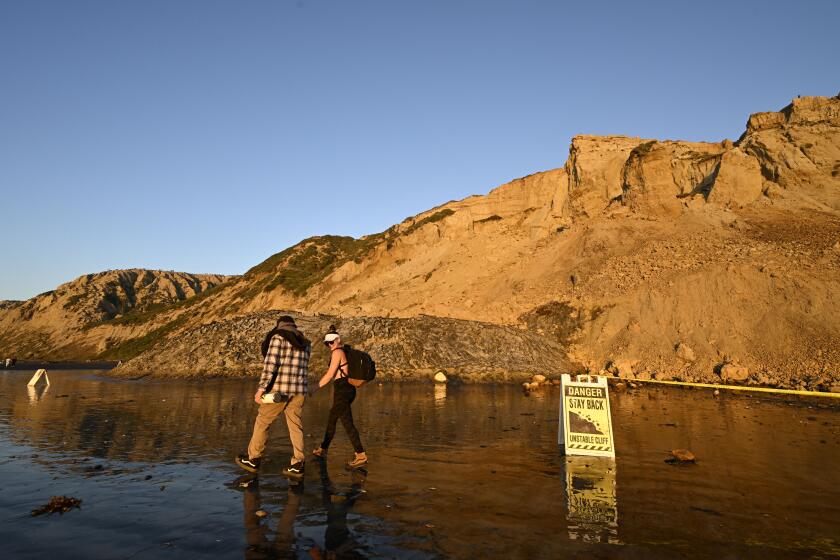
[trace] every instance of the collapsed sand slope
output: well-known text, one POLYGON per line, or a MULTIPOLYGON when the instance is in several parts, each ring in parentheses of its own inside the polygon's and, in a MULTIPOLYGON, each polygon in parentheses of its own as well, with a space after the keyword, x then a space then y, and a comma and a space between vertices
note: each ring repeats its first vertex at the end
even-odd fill
POLYGON ((746 366, 749 371, 726 369, 723 381, 746 381, 795 387, 828 388, 840 381, 840 321, 838 317, 840 292, 840 217, 814 211, 804 212, 793 223, 788 213, 772 207, 741 213, 715 211, 678 220, 639 220, 636 224, 638 242, 581 277, 569 297, 574 307, 593 310, 594 319, 584 324, 571 355, 596 371, 606 367, 626 377, 720 381, 720 366, 729 363, 746 366))
POLYGON ((753 115, 738 145, 645 141, 632 150, 611 191, 620 193, 604 214, 614 217, 629 206, 632 229, 609 238, 611 227, 596 219, 590 224, 609 247, 628 246, 624 255, 608 255, 577 286, 570 300, 575 307, 599 311, 596 318, 583 327, 572 354, 595 370, 606 367, 621 375, 711 381, 748 381, 788 386, 828 389, 840 383, 840 214, 840 99, 800 98, 780 112, 753 115))

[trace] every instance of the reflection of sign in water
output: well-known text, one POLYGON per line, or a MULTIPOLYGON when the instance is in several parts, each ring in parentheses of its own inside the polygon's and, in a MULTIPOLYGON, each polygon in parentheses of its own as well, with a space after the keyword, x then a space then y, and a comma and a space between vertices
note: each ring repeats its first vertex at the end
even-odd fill
POLYGON ((618 513, 616 493, 616 479, 615 462, 607 458, 600 459, 573 457, 567 457, 565 463, 566 485, 566 498, 568 529, 570 539, 592 542, 608 542, 614 544, 620 543, 618 536, 618 513))
POLYGON ((36 404, 46 395, 49 390, 49 385, 45 385, 40 388, 32 385, 28 385, 27 388, 28 396, 31 404, 36 404))
POLYGON ((572 381, 570 375, 562 375, 562 400, 560 414, 560 431, 557 443, 564 447, 565 454, 589 455, 615 457, 612 432, 607 382, 602 376, 594 381, 588 376, 578 376, 577 381, 572 381))

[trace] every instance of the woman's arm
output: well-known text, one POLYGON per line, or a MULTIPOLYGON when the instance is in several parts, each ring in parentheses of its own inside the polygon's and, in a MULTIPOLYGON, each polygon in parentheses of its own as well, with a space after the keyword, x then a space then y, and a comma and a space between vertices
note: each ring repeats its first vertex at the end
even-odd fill
POLYGON ((332 352, 329 368, 319 382, 319 388, 328 384, 335 377, 339 367, 345 361, 345 354, 343 350, 337 349, 332 352))

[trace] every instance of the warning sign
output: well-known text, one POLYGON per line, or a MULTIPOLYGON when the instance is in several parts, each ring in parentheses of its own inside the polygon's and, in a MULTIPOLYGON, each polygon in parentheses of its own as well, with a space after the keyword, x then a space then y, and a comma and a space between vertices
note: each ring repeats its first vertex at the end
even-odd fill
POLYGON ((605 377, 578 376, 574 382, 569 375, 562 375, 562 400, 560 414, 560 430, 558 441, 567 455, 587 455, 615 457, 613 440, 607 382, 605 377))

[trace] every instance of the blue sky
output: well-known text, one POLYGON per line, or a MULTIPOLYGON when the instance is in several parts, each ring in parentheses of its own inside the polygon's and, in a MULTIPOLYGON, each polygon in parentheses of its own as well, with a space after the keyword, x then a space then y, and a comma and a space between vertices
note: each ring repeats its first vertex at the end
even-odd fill
POLYGON ((25 299, 91 271, 135 267, 236 274, 306 237, 325 234, 360 235, 376 232, 440 203, 478 193, 529 173, 563 166, 571 136, 582 133, 716 141, 740 136, 749 113, 781 108, 797 95, 836 95, 840 89, 840 60, 837 37, 840 2, 678 2, 390 1, 82 1, 0 0, 0 299, 25 299))

